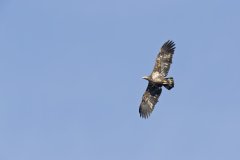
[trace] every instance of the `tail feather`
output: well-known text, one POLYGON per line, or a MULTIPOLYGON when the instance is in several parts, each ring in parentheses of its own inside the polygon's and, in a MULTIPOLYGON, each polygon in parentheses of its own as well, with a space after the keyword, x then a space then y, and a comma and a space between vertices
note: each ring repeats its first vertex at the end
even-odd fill
POLYGON ((168 84, 164 85, 165 88, 169 90, 171 90, 174 86, 174 80, 171 76, 170 78, 167 78, 168 84))

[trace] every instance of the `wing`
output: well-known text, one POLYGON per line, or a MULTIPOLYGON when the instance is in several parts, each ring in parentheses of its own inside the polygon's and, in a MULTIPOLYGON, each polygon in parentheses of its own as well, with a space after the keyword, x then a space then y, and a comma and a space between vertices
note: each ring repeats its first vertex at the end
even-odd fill
POLYGON ((149 83, 146 90, 144 94, 143 93, 142 101, 139 108, 140 117, 147 118, 149 117, 154 108, 154 107, 158 101, 158 99, 162 91, 162 89, 160 85, 156 86, 149 82, 149 83))
POLYGON ((175 47, 173 46, 175 46, 174 42, 169 40, 170 41, 165 42, 161 48, 160 52, 158 54, 153 71, 154 72, 159 72, 161 77, 166 77, 169 71, 171 63, 172 63, 172 58, 174 53, 175 47))

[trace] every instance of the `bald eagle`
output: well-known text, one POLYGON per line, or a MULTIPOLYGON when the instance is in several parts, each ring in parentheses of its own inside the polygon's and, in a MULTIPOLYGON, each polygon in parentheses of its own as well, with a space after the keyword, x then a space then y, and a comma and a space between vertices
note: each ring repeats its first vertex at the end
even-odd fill
POLYGON ((160 51, 157 56, 154 68, 152 72, 149 76, 145 76, 142 78, 148 81, 148 85, 146 90, 144 94, 143 95, 139 110, 140 117, 144 118, 148 118, 153 110, 156 104, 157 103, 162 91, 162 86, 169 90, 173 88, 174 86, 174 79, 171 77, 168 78, 166 77, 169 71, 172 61, 173 53, 174 55, 175 46, 174 42, 169 40, 170 41, 165 42, 161 48, 160 51))

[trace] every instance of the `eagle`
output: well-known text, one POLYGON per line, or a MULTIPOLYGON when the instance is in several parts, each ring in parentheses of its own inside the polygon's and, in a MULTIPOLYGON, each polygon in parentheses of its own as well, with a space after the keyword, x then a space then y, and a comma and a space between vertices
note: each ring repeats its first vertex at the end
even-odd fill
POLYGON ((167 77, 172 61, 172 59, 175 49, 175 44, 173 41, 169 40, 168 41, 164 43, 159 52, 157 56, 154 68, 152 72, 149 76, 147 76, 141 77, 149 82, 146 90, 143 95, 141 103, 139 107, 139 111, 140 117, 145 118, 145 119, 149 117, 152 112, 153 111, 156 104, 157 103, 162 91, 162 87, 163 85, 166 89, 171 90, 174 86, 174 81, 173 77, 167 77))

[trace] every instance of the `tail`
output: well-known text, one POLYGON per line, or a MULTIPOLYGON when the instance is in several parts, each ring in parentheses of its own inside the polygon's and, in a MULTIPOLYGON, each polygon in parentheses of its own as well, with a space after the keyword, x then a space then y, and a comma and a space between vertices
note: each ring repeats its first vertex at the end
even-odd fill
POLYGON ((169 90, 171 90, 174 86, 174 80, 171 76, 170 78, 166 78, 166 79, 168 82, 168 84, 165 84, 164 87, 169 90))

